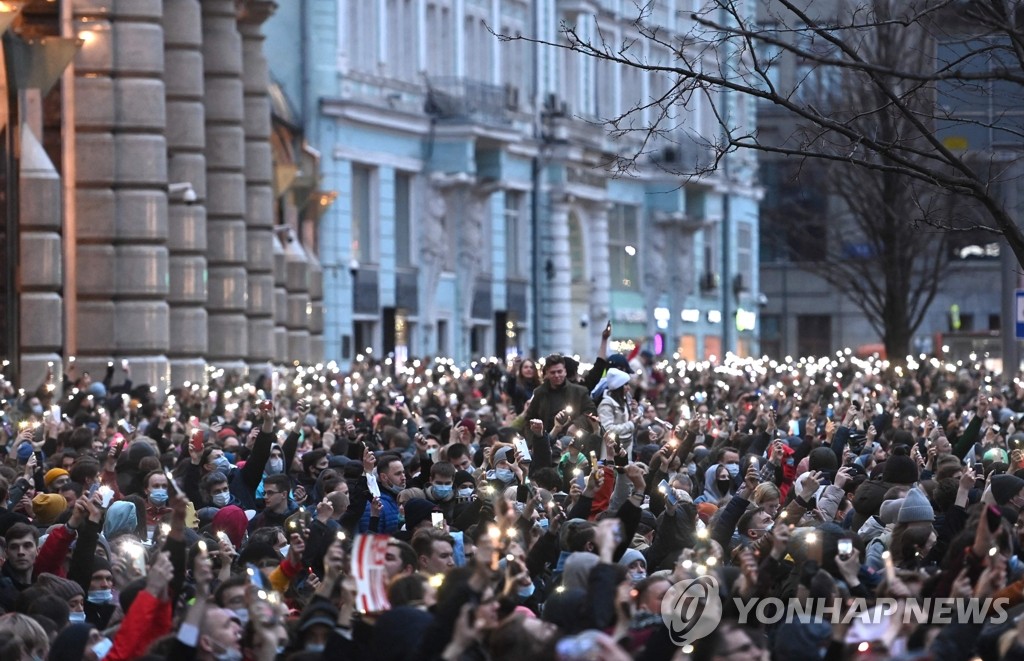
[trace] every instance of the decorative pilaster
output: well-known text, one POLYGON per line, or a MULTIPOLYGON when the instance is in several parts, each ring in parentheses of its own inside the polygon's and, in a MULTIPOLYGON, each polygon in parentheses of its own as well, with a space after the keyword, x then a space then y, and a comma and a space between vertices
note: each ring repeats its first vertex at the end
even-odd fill
POLYGON ((571 313, 571 264, 569 240, 569 203, 564 200, 553 200, 550 206, 549 222, 542 232, 542 249, 543 271, 542 282, 535 284, 541 287, 541 309, 538 314, 543 344, 540 353, 560 352, 570 354, 572 350, 571 313))
POLYGON ((168 299, 170 310, 170 344, 169 355, 172 387, 178 387, 186 381, 202 383, 208 346, 206 301, 207 297, 207 273, 206 182, 204 89, 202 44, 203 38, 201 9, 199 0, 182 0, 165 3, 163 20, 167 122, 167 146, 168 180, 179 187, 190 186, 196 199, 187 201, 185 193, 176 192, 168 198, 169 234, 168 238, 170 287, 168 299))
POLYGON ((205 93, 206 176, 210 194, 207 200, 208 319, 209 361, 218 365, 242 368, 249 355, 247 307, 248 280, 247 276, 245 142, 242 73, 242 42, 236 24, 236 3, 232 0, 202 0, 203 58, 205 93))
POLYGON ((38 384, 44 379, 49 361, 61 365, 60 354, 63 342, 63 301, 60 293, 62 284, 61 193, 61 179, 41 144, 28 125, 23 125, 21 131, 19 214, 20 261, 18 267, 18 280, 21 286, 19 312, 22 383, 38 384))
POLYGON ((270 80, 267 62, 262 51, 264 39, 260 26, 272 15, 277 6, 274 2, 250 0, 240 7, 239 28, 242 39, 242 53, 244 105, 246 228, 247 265, 248 281, 247 286, 248 362, 255 367, 273 360, 275 352, 274 327, 273 225, 274 217, 273 165, 269 140, 271 132, 271 114, 268 87, 270 80))
POLYGON ((591 210, 590 229, 587 233, 590 258, 591 291, 590 316, 592 333, 602 331, 610 316, 610 293, 611 289, 608 240, 608 217, 610 209, 610 204, 599 204, 591 210))
POLYGON ((132 361, 134 380, 165 388, 168 384, 167 352, 169 348, 167 217, 167 170, 163 32, 161 24, 163 4, 160 0, 140 0, 115 4, 106 11, 97 13, 96 1, 75 1, 76 28, 85 43, 76 60, 77 199, 78 255, 78 327, 79 368, 101 372, 107 360, 126 357, 132 361))

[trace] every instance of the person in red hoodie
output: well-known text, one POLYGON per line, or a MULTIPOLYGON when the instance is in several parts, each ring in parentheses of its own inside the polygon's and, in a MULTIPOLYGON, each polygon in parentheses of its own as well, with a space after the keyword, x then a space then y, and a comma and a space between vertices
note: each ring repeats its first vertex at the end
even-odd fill
POLYGON ((247 526, 249 522, 244 511, 240 508, 233 505, 229 505, 219 510, 212 520, 211 527, 214 534, 223 531, 228 537, 232 544, 236 548, 241 548, 247 526))
POLYGON ((174 569, 167 551, 160 553, 148 569, 145 588, 136 595, 123 620, 113 641, 109 653, 104 657, 104 661, 127 661, 141 657, 153 642, 171 631, 173 612, 169 586, 174 576, 174 569))

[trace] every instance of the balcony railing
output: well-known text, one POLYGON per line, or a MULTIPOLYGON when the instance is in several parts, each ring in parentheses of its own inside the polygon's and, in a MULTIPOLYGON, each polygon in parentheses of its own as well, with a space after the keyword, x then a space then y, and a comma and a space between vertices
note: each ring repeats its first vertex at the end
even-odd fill
POLYGON ((505 87, 463 78, 447 77, 429 78, 425 111, 440 119, 470 121, 476 121, 493 124, 509 124, 509 90, 505 87))

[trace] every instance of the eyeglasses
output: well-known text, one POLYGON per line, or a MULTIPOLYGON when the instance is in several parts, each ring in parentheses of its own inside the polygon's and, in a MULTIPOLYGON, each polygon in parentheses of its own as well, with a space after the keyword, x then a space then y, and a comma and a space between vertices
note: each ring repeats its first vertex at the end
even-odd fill
POLYGON ((272 496, 277 495, 282 493, 284 492, 270 491, 265 490, 264 495, 267 496, 272 496))

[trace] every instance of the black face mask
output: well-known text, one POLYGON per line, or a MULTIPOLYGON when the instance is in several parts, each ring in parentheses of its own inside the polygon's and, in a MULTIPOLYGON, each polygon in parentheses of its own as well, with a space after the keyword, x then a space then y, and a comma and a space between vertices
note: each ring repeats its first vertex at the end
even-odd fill
POLYGON ((728 493, 731 485, 731 480, 726 479, 724 480, 717 480, 716 482, 718 489, 720 493, 724 494, 728 493))

